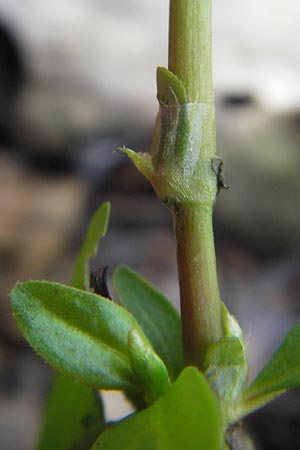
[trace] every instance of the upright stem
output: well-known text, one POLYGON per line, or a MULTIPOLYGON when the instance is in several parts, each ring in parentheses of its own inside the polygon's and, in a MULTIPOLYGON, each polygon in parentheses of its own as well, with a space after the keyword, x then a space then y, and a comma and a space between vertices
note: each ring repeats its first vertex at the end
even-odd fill
POLYGON ((174 221, 177 246, 177 256, 180 290, 183 335, 185 356, 186 363, 202 367, 204 354, 209 346, 219 340, 222 334, 221 315, 214 245, 212 225, 212 209, 211 205, 194 204, 196 205, 180 205, 174 214, 174 221))
POLYGON ((170 0, 169 61, 169 69, 158 68, 157 76, 158 98, 160 106, 153 135, 151 154, 138 154, 128 149, 123 149, 130 157, 138 168, 150 181, 159 199, 169 206, 173 214, 174 228, 177 244, 177 254, 181 303, 184 350, 186 363, 203 368, 204 357, 208 347, 222 338, 222 319, 217 277, 212 222, 212 212, 220 180, 221 161, 216 155, 216 142, 214 100, 212 80, 211 29, 211 0, 170 0))
MULTIPOLYGON (((222 336, 221 305, 219 296, 212 223, 212 213, 216 190, 209 200, 201 201, 201 196, 188 202, 178 202, 174 207, 173 212, 174 226, 177 245, 177 255, 180 290, 183 334, 185 358, 187 364, 195 365, 202 368, 204 355, 208 347, 219 340, 222 336)), ((187 92, 187 102, 192 103, 202 103, 213 109, 214 100, 212 79, 211 22, 211 0, 170 0, 169 59, 169 70, 175 74, 182 82, 187 92)), ((203 137, 203 147, 200 151, 200 166, 207 167, 215 156, 215 121, 214 108, 210 120, 206 121, 202 131, 203 137)), ((208 183, 211 176, 210 169, 202 171, 203 184, 208 183)))
POLYGON ((192 102, 207 103, 212 104, 214 101, 212 75, 212 43, 211 20, 211 0, 170 0, 169 31, 169 70, 178 76, 183 83, 187 91, 188 101, 192 102))

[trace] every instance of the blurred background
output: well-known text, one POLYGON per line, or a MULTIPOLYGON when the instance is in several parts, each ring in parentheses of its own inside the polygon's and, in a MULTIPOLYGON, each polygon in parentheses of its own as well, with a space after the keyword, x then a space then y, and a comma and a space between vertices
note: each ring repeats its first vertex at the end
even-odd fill
MULTIPOLYGON (((94 265, 109 264, 111 273, 117 264, 126 263, 154 282, 178 305, 179 299, 171 221, 168 212, 156 199, 149 185, 133 168, 123 155, 113 151, 123 145, 143 152, 149 149, 156 110, 155 71, 157 65, 167 65, 167 44, 168 0, 35 0, 0 0, 0 336, 0 447, 6 450, 33 450, 41 420, 43 406, 52 371, 32 353, 17 329, 9 307, 8 292, 17 281, 32 278, 53 280, 69 283, 73 262, 91 214, 103 200, 112 201, 112 215, 108 235, 102 242, 94 265)), ((226 181, 232 187, 218 198, 215 214, 215 233, 222 298, 240 321, 245 334, 251 363, 251 379, 259 370, 300 314, 300 99, 300 4, 298 0, 214 0, 214 71, 218 132, 218 154, 224 158, 226 181)), ((300 449, 300 393, 295 391, 280 398, 262 412, 255 413, 246 422, 259 450, 300 449)), ((115 399, 107 409, 111 416, 125 414, 126 407, 115 399)))

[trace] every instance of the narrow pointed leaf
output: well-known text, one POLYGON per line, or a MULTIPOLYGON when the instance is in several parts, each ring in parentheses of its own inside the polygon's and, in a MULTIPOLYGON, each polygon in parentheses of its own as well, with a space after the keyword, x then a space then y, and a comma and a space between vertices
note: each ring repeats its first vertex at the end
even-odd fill
POLYGON ((139 392, 138 381, 131 368, 128 352, 128 335, 131 328, 140 329, 133 317, 123 308, 97 295, 55 283, 47 282, 30 281, 15 286, 11 293, 12 308, 19 326, 28 341, 35 351, 56 369, 68 375, 73 379, 94 387, 106 389, 120 389, 139 392))
POLYGON ((128 148, 124 147, 119 147, 118 150, 127 155, 130 159, 138 171, 144 176, 151 182, 151 179, 153 175, 153 166, 151 157, 150 153, 142 152, 136 152, 128 148))
POLYGON ((104 431, 93 446, 92 450, 180 450, 186 449, 191 450, 220 450, 221 446, 220 437, 220 420, 217 401, 204 376, 195 367, 187 367, 180 375, 172 387, 156 402, 148 408, 131 416, 120 423, 112 426, 104 431))
POLYGON ((152 285, 135 272, 124 266, 116 268, 113 278, 113 284, 121 304, 134 316, 157 353, 162 359, 167 366, 171 380, 175 379, 181 371, 183 367, 183 357, 181 327, 180 316, 169 300, 152 285))
POLYGON ((80 438, 91 435, 91 433, 99 432, 99 428, 104 426, 104 419, 102 403, 99 395, 94 391, 89 388, 79 384, 76 384, 61 374, 56 374, 53 381, 46 406, 46 412, 42 431, 37 450, 67 450, 80 438))
POLYGON ((84 241, 75 263, 72 280, 72 286, 73 286, 79 289, 84 289, 86 277, 88 276, 88 262, 89 258, 95 257, 96 255, 100 238, 104 237, 106 233, 107 229, 110 211, 110 204, 107 202, 102 204, 100 208, 96 212, 92 218, 84 241))
POLYGON ((285 337, 280 345, 266 365, 247 390, 245 394, 245 402, 244 407, 247 413, 268 402, 286 390, 300 387, 300 326, 298 323, 285 337))

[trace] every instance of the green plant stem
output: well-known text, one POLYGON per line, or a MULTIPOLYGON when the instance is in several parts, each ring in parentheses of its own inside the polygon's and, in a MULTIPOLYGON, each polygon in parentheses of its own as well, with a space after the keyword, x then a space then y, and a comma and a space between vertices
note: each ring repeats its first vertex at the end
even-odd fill
POLYGON ((177 246, 177 258, 179 277, 183 333, 185 356, 186 363, 202 367, 202 362, 206 349, 213 343, 217 342, 222 335, 221 312, 217 277, 212 225, 212 205, 208 204, 179 205, 173 216, 177 246))
MULTIPOLYGON (((174 206, 173 218, 177 245, 177 255, 180 289, 183 335, 185 358, 186 363, 195 365, 202 368, 204 355, 208 347, 219 340, 222 336, 221 306, 217 278, 212 222, 212 212, 216 191, 209 202, 205 201, 178 203, 174 206)), ((212 79, 211 33, 211 0, 170 0, 169 58, 169 69, 182 81, 187 93, 187 99, 189 103, 203 103, 210 106, 214 103, 212 79)), ((209 136, 200 152, 204 165, 215 157, 215 116, 213 112, 212 119, 206 122, 202 131, 203 136, 209 136)), ((201 173, 204 178, 212 175, 205 170, 201 173)))
POLYGON ((169 41, 169 70, 178 76, 185 86, 187 93, 188 101, 193 102, 214 103, 212 75, 212 53, 211 10, 211 0, 170 0, 169 41))

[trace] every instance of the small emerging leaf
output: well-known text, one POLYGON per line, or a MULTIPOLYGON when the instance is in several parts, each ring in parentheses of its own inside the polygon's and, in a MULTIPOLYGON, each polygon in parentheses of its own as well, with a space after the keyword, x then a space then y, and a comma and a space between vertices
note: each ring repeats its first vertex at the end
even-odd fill
POLYGON ((228 425, 235 422, 239 416, 239 406, 246 384, 248 373, 248 364, 243 337, 242 331, 235 317, 229 313, 225 305, 222 302, 222 315, 224 338, 209 348, 205 356, 204 365, 205 375, 208 380, 211 387, 215 391, 219 398, 224 422, 228 425))
POLYGON ((106 234, 110 211, 110 204, 107 202, 102 204, 100 208, 96 212, 92 218, 84 241, 80 251, 76 259, 73 274, 72 282, 72 286, 80 289, 84 289, 86 282, 86 278, 88 274, 88 262, 89 258, 95 257, 97 252, 99 240, 106 234))
POLYGON ((247 390, 245 394, 244 408, 247 414, 268 402, 286 390, 300 387, 300 326, 298 323, 285 337, 280 345, 264 368, 259 374, 247 390))
POLYGON ((204 361, 205 375, 210 385, 219 397, 225 423, 229 424, 235 422, 238 415, 237 408, 246 384, 248 371, 248 367, 243 345, 239 339, 235 337, 225 337, 217 343, 211 346, 208 350, 204 361))
POLYGON ((118 150, 126 154, 130 159, 138 171, 150 181, 153 174, 153 166, 151 156, 149 153, 143 152, 136 152, 128 148, 124 147, 119 147, 118 150))
POLYGON ((234 337, 238 338, 244 348, 244 340, 243 333, 237 320, 232 314, 230 314, 224 303, 221 303, 222 313, 222 321, 224 336, 229 337, 234 337))
POLYGON ((96 431, 99 435, 99 428, 104 426, 104 419, 102 403, 98 394, 90 389, 80 384, 76 384, 61 374, 56 374, 53 381, 46 407, 46 413, 44 419, 44 424, 38 446, 36 450, 67 450, 80 438, 88 436, 96 431))
POLYGON ((157 97, 160 103, 164 105, 183 104, 187 102, 186 95, 186 91, 184 86, 180 79, 173 73, 167 69, 163 67, 157 67, 157 97))
POLYGON ((18 325, 34 350, 56 369, 68 375, 73 379, 94 387, 106 389, 121 389, 135 392, 140 390, 139 383, 131 368, 128 352, 128 334, 132 327, 141 331, 136 321, 125 309, 98 295, 72 288, 57 283, 30 281, 15 286, 11 293, 12 306, 18 325))
POLYGON ((220 417, 217 401, 204 376, 195 367, 187 367, 180 375, 175 383, 161 398, 148 408, 129 417, 118 424, 112 426, 102 433, 91 450, 191 450, 220 450, 221 446, 220 427, 220 417))
POLYGON ((135 272, 124 266, 116 268, 113 278, 113 284, 121 304, 134 316, 157 353, 162 359, 167 366, 171 380, 175 379, 183 368, 183 361, 182 338, 180 316, 169 300, 152 285, 135 272))
POLYGON ((128 341, 129 354, 132 368, 134 372, 140 380, 143 387, 145 401, 149 404, 158 399, 170 386, 170 382, 167 370, 164 364, 157 354, 155 353, 147 340, 143 339, 142 335, 137 330, 133 329, 129 332, 128 341))

